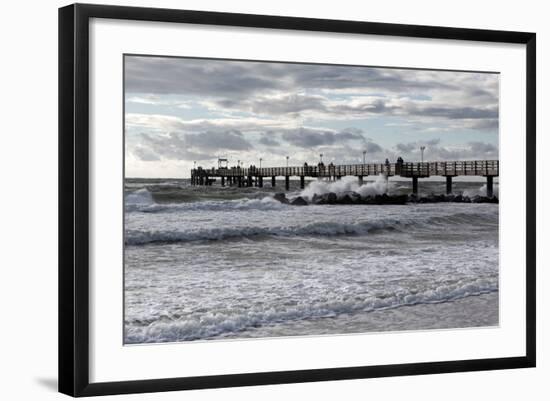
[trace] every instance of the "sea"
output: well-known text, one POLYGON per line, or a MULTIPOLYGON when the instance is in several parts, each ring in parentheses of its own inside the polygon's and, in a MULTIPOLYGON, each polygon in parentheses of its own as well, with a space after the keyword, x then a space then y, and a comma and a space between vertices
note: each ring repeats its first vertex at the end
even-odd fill
MULTIPOLYGON (((131 344, 222 340, 290 336, 333 335, 408 330, 475 328, 499 325, 499 204, 446 203, 391 205, 321 205, 293 206, 273 200, 274 193, 284 192, 284 181, 278 181, 273 189, 270 180, 264 182, 264 187, 222 187, 218 181, 211 186, 192 186, 189 179, 149 179, 127 178, 125 182, 124 313, 124 343, 131 344)), ((391 194, 411 193, 411 183, 377 178, 360 185, 353 176, 336 181, 306 181, 305 189, 299 188, 299 181, 291 181, 287 197, 301 196, 311 198, 313 194, 357 192, 364 196, 387 192, 391 194)), ((453 192, 470 196, 486 194, 483 182, 453 182, 453 192)), ((420 180, 420 194, 445 193, 445 182, 420 180)))

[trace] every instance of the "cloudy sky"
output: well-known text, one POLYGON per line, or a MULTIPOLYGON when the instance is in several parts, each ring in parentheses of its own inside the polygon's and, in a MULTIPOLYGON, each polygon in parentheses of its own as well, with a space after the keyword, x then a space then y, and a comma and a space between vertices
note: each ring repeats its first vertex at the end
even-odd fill
POLYGON ((367 153, 367 162, 381 162, 388 158, 393 162, 399 155, 407 161, 420 160, 419 146, 426 145, 425 160, 465 160, 498 158, 498 74, 322 65, 255 62, 179 58, 125 56, 125 71, 126 177, 189 177, 193 162, 206 167, 214 166, 218 157, 228 157, 232 166, 240 159, 247 166, 251 164, 259 165, 259 158, 263 159, 262 166, 284 166, 288 154, 290 166, 317 163, 321 152, 326 163, 361 163, 364 149, 367 153))

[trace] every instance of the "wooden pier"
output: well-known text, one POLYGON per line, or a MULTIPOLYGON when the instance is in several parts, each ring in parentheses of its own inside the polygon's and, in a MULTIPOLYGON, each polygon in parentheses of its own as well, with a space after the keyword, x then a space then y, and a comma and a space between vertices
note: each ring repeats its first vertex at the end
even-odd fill
POLYGON ((199 167, 191 170, 191 185, 211 185, 219 177, 222 185, 235 185, 239 187, 263 187, 264 178, 271 178, 271 186, 276 187, 276 177, 284 177, 286 190, 289 190, 290 177, 299 177, 301 189, 305 187, 305 177, 333 180, 346 176, 354 176, 358 178, 360 185, 365 177, 382 175, 386 177, 398 176, 412 179, 412 190, 413 194, 418 194, 418 179, 436 176, 446 177, 446 194, 452 194, 452 178, 459 176, 479 176, 486 177, 487 183, 487 197, 493 197, 493 178, 499 176, 499 160, 477 160, 475 161, 418 162, 409 162, 341 165, 327 164, 309 165, 305 164, 302 166, 249 168, 237 167, 222 167, 206 169, 199 167))

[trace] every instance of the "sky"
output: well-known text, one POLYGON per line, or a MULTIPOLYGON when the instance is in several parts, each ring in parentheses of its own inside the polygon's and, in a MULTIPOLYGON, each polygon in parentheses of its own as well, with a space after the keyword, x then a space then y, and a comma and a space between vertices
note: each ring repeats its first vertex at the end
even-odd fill
POLYGON ((322 153, 324 163, 345 164, 362 163, 364 150, 367 163, 383 162, 387 158, 393 162, 400 156, 406 161, 420 161, 420 146, 425 146, 424 161, 498 159, 499 75, 494 73, 463 72, 314 64, 303 64, 164 57, 125 56, 125 168, 127 177, 160 178, 188 178, 194 164, 208 168, 217 165, 218 157, 228 158, 230 167, 240 161, 246 166, 253 165, 265 167, 286 165, 286 155, 290 165, 317 164, 322 153))

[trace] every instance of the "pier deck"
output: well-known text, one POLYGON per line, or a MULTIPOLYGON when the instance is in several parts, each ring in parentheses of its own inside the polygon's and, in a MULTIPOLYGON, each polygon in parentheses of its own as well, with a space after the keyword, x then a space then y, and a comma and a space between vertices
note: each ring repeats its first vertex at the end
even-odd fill
POLYGON ((281 167, 264 167, 260 168, 252 167, 245 168, 241 167, 222 167, 206 169, 199 167, 191 170, 191 185, 212 185, 216 178, 221 178, 221 185, 255 186, 263 187, 263 179, 270 176, 272 186, 276 186, 276 177, 285 177, 285 188, 289 190, 289 177, 299 177, 301 189, 305 187, 305 177, 334 179, 335 180, 345 176, 356 176, 361 184, 364 177, 383 175, 387 177, 398 176, 412 179, 412 193, 418 193, 418 179, 434 176, 446 177, 447 185, 447 193, 452 193, 452 178, 459 176, 482 176, 487 178, 487 196, 493 197, 493 177, 499 177, 499 160, 477 160, 475 161, 413 162, 339 165, 327 164, 281 167))

